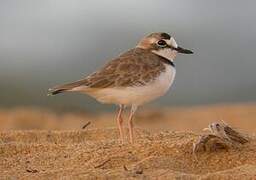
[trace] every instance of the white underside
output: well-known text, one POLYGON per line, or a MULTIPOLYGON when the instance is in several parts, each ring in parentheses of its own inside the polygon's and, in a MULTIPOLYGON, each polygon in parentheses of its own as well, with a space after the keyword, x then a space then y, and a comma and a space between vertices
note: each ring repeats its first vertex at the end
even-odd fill
POLYGON ((100 90, 94 91, 88 91, 86 87, 79 87, 79 91, 82 91, 90 95, 95 98, 99 101, 103 103, 119 104, 128 105, 134 105, 138 106, 153 100, 165 94, 171 86, 173 82, 175 75, 176 71, 175 68, 170 65, 164 65, 166 66, 166 70, 160 74, 160 76, 156 79, 144 86, 131 87, 121 88, 105 88, 100 90))

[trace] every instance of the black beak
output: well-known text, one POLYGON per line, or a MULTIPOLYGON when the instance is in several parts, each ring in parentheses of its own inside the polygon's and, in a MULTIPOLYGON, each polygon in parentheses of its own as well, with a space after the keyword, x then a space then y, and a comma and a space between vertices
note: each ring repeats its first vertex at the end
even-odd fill
POLYGON ((179 47, 175 48, 172 49, 176 50, 178 53, 187 54, 192 54, 194 53, 190 50, 179 47))

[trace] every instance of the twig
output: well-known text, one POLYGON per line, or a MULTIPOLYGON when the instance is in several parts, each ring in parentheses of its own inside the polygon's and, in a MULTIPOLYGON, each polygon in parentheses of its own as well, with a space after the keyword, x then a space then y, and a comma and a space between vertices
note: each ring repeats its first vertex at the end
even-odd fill
POLYGON ((108 159, 106 160, 105 161, 98 165, 94 166, 94 168, 99 168, 103 166, 112 159, 108 159))
POLYGON ((92 123, 90 121, 86 123, 86 124, 81 128, 84 129, 92 123))
POLYGON ((127 167, 125 166, 127 165, 123 165, 123 167, 125 171, 129 171, 127 167))
POLYGON ((136 166, 142 163, 147 160, 154 158, 156 156, 149 156, 139 161, 132 165, 135 166, 136 166))
POLYGON ((29 173, 37 173, 39 171, 35 169, 27 169, 25 170, 29 173))
POLYGON ((171 170, 169 169, 167 170, 166 171, 155 176, 152 177, 158 177, 162 176, 166 174, 171 170))

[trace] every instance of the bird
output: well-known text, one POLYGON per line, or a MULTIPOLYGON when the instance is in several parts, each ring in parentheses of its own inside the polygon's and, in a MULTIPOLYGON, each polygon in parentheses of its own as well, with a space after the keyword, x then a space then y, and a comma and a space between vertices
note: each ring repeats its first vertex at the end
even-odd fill
POLYGON ((125 140, 124 133, 124 127, 122 115, 126 107, 130 107, 130 111, 128 119, 128 126, 129 134, 128 138, 130 143, 134 143, 134 132, 133 128, 134 126, 133 121, 135 113, 139 106, 141 106, 164 95, 171 86, 174 80, 176 72, 174 61, 178 53, 189 54, 193 54, 192 50, 185 49, 179 46, 178 45, 173 37, 167 33, 163 32, 154 32, 142 38, 135 47, 125 52, 109 61, 101 68, 97 71, 80 80, 62 85, 58 85, 49 89, 49 95, 54 95, 66 92, 77 92, 89 95, 98 101, 104 104, 114 104, 119 106, 116 119, 119 131, 120 140, 123 144, 125 140))

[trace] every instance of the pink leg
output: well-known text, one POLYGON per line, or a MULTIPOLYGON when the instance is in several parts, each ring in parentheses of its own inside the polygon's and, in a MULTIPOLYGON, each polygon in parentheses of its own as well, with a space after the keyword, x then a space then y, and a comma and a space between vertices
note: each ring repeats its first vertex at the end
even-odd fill
POLYGON ((123 128, 123 122, 122 113, 124 109, 124 107, 125 106, 121 105, 120 106, 117 117, 117 121, 119 130, 120 138, 123 144, 124 142, 124 134, 123 131, 124 133, 123 128))
POLYGON ((134 139, 133 124, 133 119, 136 109, 137 111, 137 106, 132 106, 131 109, 128 122, 129 133, 129 137, 130 143, 134 143, 134 139))

